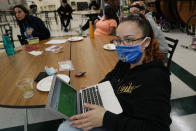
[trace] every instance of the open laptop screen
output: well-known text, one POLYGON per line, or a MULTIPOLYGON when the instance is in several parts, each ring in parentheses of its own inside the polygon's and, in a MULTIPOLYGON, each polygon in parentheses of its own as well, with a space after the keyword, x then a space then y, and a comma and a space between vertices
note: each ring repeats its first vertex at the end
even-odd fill
POLYGON ((51 106, 53 106, 52 108, 65 115, 69 117, 73 116, 73 115, 77 114, 77 109, 76 102, 77 104, 76 100, 77 102, 76 94, 77 96, 77 91, 75 90, 67 84, 59 79, 57 77, 55 84, 54 91, 53 93, 51 106))

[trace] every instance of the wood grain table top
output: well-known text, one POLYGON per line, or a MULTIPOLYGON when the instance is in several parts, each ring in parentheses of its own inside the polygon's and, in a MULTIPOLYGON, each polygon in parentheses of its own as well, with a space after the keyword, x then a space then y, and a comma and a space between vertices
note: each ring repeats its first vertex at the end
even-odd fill
MULTIPOLYGON (((34 56, 30 54, 24 50, 21 51, 12 56, 8 56, 4 53, 0 55, 0 86, 0 106, 11 107, 35 107, 44 106, 46 103, 48 95, 48 92, 41 92, 36 89, 36 84, 34 81, 34 95, 32 98, 26 99, 23 98, 22 93, 20 89, 16 87, 16 83, 20 80, 24 78, 31 78, 34 80, 39 73, 40 72, 44 72, 45 70, 45 66, 51 67, 58 68, 58 62, 60 61, 69 60, 70 58, 70 45, 69 42, 62 44, 64 47, 63 50, 65 50, 61 53, 56 54, 52 52, 46 52, 45 50, 43 54, 38 56, 34 56)), ((37 50, 42 50, 42 51, 47 47, 52 46, 50 45, 42 44, 46 42, 47 41, 42 41, 37 50)), ((61 72, 59 73, 65 74, 69 75, 69 72, 61 72)))
POLYGON ((51 45, 42 44, 48 41, 41 41, 37 50, 41 50, 45 52, 39 56, 34 56, 23 50, 17 53, 13 56, 7 56, 4 52, 0 56, 0 106, 4 107, 23 108, 44 107, 47 101, 48 92, 42 92, 36 89, 36 82, 34 82, 34 97, 27 99, 23 98, 22 93, 18 87, 17 89, 16 82, 24 78, 30 78, 35 79, 38 74, 45 71, 44 67, 47 65, 49 67, 59 68, 58 63, 60 61, 71 60, 75 69, 75 70, 71 71, 57 72, 57 74, 63 74, 70 75, 70 84, 74 87, 78 89, 83 86, 87 86, 91 85, 96 84, 103 79, 106 74, 113 69, 118 60, 117 53, 114 51, 103 50, 103 45, 109 43, 112 38, 114 37, 110 36, 96 36, 93 38, 85 37, 83 40, 75 42, 67 42, 60 45, 64 47, 63 52, 59 53, 48 52, 44 51, 45 48, 51 46, 51 45), (76 77, 75 74, 79 72, 87 72, 83 77, 76 77))
POLYGON ((88 37, 83 40, 84 41, 73 43, 71 43, 71 59, 75 69, 74 71, 71 71, 71 76, 70 74, 71 79, 70 84, 74 87, 78 89, 83 86, 88 86, 96 84, 103 79, 106 74, 113 69, 118 60, 117 54, 116 51, 109 51, 104 49, 102 45, 107 44, 114 38, 111 36, 98 36, 92 39, 88 37), (75 77, 75 74, 80 72, 86 72, 86 74, 82 77, 75 77))

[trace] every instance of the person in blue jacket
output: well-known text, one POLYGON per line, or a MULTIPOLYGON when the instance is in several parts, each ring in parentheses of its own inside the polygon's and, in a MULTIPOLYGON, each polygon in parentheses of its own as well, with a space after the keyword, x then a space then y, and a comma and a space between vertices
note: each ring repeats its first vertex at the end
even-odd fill
POLYGON ((50 33, 48 29, 46 27, 44 23, 40 18, 33 16, 29 15, 29 10, 28 12, 27 8, 22 5, 17 5, 13 7, 13 10, 15 14, 16 19, 20 29, 21 35, 21 36, 23 39, 27 39, 35 37, 39 37, 39 40, 42 40, 50 38, 50 33))

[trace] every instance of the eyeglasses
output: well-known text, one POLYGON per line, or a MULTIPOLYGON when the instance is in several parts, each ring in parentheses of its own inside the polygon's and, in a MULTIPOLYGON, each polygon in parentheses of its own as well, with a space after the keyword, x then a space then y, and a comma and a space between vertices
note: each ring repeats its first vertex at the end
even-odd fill
POLYGON ((124 40, 122 40, 118 38, 112 40, 112 42, 116 45, 124 45, 133 46, 133 44, 134 42, 145 38, 146 37, 140 37, 142 38, 135 39, 127 38, 124 40))

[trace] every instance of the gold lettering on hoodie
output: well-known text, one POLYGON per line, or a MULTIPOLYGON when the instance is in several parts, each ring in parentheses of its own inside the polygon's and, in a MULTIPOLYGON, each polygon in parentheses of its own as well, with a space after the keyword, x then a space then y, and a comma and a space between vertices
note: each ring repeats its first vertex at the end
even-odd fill
POLYGON ((117 94, 127 93, 128 94, 133 93, 131 92, 142 85, 134 86, 133 85, 131 82, 126 86, 120 86, 117 91, 117 94))

